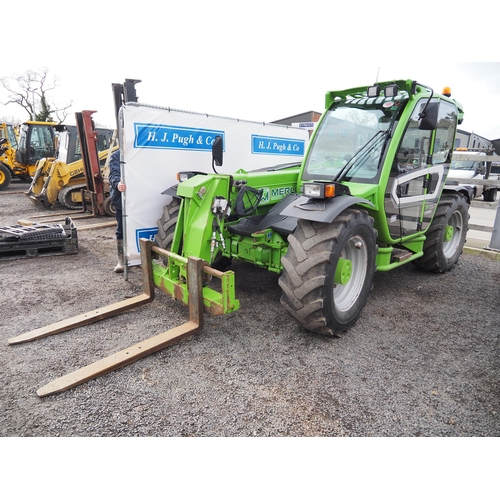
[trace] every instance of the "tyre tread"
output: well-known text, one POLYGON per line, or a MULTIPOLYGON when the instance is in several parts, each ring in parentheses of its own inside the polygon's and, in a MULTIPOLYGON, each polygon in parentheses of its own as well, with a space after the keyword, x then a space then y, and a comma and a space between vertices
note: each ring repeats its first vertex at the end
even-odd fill
MULTIPOLYGON (((364 304, 363 299, 361 307, 346 327, 329 323, 325 310, 325 294, 324 290, 328 277, 326 270, 332 254, 332 249, 339 245, 339 237, 352 226, 360 223, 368 224, 372 232, 375 243, 377 233, 373 226, 373 220, 366 212, 351 208, 346 210, 331 224, 321 223, 299 220, 296 231, 287 238, 290 244, 286 255, 282 257, 284 270, 279 280, 279 284, 282 290, 281 304, 298 323, 305 328, 316 333, 328 335, 336 335, 347 328, 357 320, 364 304)), ((374 273, 366 279, 372 279, 374 273)))

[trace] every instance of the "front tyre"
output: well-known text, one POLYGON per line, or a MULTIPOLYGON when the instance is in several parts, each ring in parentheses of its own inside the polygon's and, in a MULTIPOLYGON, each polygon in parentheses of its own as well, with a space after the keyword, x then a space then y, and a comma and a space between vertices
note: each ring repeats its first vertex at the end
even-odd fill
POLYGON ((0 164, 0 191, 6 189, 10 184, 12 177, 12 175, 10 171, 6 166, 1 163, 0 164))
MULTIPOLYGON (((155 241, 157 246, 165 250, 170 251, 173 240, 179 213, 180 205, 180 199, 173 197, 170 203, 164 206, 161 218, 157 220, 158 232, 155 236, 155 241)), ((212 267, 221 271, 227 270, 231 263, 231 259, 223 256, 217 256, 211 266, 212 267)), ((168 265, 168 257, 162 256, 164 263, 168 265)))
POLYGON ((468 208, 468 204, 464 196, 459 193, 454 194, 443 194, 437 208, 432 222, 427 231, 423 249, 424 255, 420 258, 414 261, 415 266, 422 270, 437 273, 443 273, 450 270, 457 262, 463 250, 468 229, 468 223, 469 217, 468 208))
POLYGON ((289 246, 286 254, 282 259, 284 268, 279 281, 282 292, 281 303, 296 320, 305 328, 313 332, 328 335, 338 335, 354 324, 366 303, 371 287, 375 270, 376 244, 377 233, 373 226, 373 219, 364 211, 351 208, 343 212, 330 224, 299 220, 296 230, 288 238, 289 246))
MULTIPOLYGON (((173 239, 179 211, 180 207, 180 199, 173 197, 170 203, 169 203, 163 207, 163 213, 160 219, 157 220, 158 232, 155 236, 155 241, 157 246, 165 250, 170 250, 173 239)), ((165 263, 168 263, 168 257, 161 256, 165 263)))

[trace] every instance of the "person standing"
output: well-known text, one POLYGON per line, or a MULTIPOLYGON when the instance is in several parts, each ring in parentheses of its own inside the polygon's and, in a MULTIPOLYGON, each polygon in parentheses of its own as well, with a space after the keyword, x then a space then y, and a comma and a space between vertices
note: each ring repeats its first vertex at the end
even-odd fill
POLYGON ((116 273, 124 273, 124 258, 123 235, 122 202, 122 193, 126 190, 126 185, 121 180, 120 157, 120 149, 117 149, 111 156, 109 167, 109 178, 111 202, 115 208, 117 225, 116 232, 116 238, 118 258, 118 262, 114 269, 116 273))

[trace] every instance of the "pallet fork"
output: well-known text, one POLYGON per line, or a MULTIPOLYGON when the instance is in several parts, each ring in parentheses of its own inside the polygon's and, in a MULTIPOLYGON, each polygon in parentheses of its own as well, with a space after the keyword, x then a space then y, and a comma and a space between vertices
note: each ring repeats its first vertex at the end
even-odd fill
POLYGON ((66 331, 112 317, 138 306, 151 302, 154 298, 156 286, 177 299, 181 300, 189 305, 189 322, 164 332, 54 380, 37 391, 38 396, 42 397, 64 391, 117 369, 165 348, 187 337, 197 333, 203 328, 205 307, 212 314, 222 314, 239 308, 239 302, 234 299, 234 279, 232 271, 222 272, 209 267, 205 261, 194 257, 184 258, 155 246, 152 241, 140 239, 141 264, 143 283, 143 293, 137 296, 22 334, 7 341, 11 345, 27 342, 66 331), (221 294, 203 286, 205 274, 222 279, 222 290, 221 294), (153 262, 153 252, 168 257, 169 263, 168 268, 153 262))

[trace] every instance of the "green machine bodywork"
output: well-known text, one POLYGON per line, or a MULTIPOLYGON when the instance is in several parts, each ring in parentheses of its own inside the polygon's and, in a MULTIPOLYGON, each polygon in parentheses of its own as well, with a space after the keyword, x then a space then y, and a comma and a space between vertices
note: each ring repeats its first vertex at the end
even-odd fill
MULTIPOLYGON (((302 164, 279 165, 253 171, 239 170, 232 174, 195 174, 166 191, 172 198, 158 224, 157 245, 171 252, 169 258, 152 266, 155 284, 174 297, 187 303, 186 274, 187 256, 202 258, 209 266, 223 269, 234 258, 280 274, 279 283, 283 291, 282 303, 300 324, 311 331, 334 335, 345 330, 355 322, 365 304, 375 270, 386 271, 410 262, 427 271, 444 272, 453 267, 462 251, 468 226, 469 193, 464 187, 445 184, 458 125, 463 119, 463 107, 448 95, 434 93, 432 89, 411 79, 379 83, 374 86, 327 92, 325 110, 313 134, 302 164)), ((234 295, 234 273, 221 273, 223 288, 217 292, 207 284, 203 290, 205 306, 213 312, 223 313, 235 311, 240 306, 234 295)), ((222 166, 222 143, 220 137, 214 145, 214 165, 222 166)))

